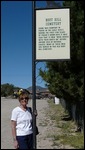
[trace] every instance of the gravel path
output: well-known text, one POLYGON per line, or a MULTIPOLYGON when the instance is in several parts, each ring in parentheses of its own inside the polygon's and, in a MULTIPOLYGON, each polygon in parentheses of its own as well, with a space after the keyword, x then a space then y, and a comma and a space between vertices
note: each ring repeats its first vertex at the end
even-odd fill
MULTIPOLYGON (((48 104, 47 99, 39 99, 41 100, 36 100, 36 107, 38 114, 37 118, 36 119, 36 123, 38 127, 40 133, 36 136, 36 141, 37 139, 36 145, 36 149, 74 149, 73 147, 69 147, 69 145, 64 146, 60 144, 59 144, 55 146, 53 144, 53 140, 51 135, 56 133, 60 133, 60 132, 59 128, 55 127, 54 122, 51 120, 50 119, 48 115, 47 116, 47 111, 49 108, 48 104)), ((19 104, 18 100, 16 99, 5 98, 1 98, 1 149, 14 149, 13 144, 11 129, 11 123, 10 119, 11 117, 11 113, 14 107, 18 106, 19 104)), ((32 106, 32 100, 30 100, 28 104, 30 106, 32 106)))
MULTIPOLYGON (((13 144, 11 130, 11 124, 10 120, 11 114, 12 109, 18 105, 19 105, 19 103, 17 99, 13 99, 7 98, 8 99, 4 98, 1 98, 1 149, 14 149, 13 144)), ((51 141, 45 138, 46 134, 45 134, 47 130, 47 127, 43 125, 43 122, 45 118, 46 114, 45 116, 45 111, 48 107, 48 103, 47 100, 43 99, 41 100, 36 100, 36 107, 38 114, 37 118, 36 119, 36 123, 38 127, 40 132, 39 135, 38 134, 36 138, 37 142, 36 148, 39 149, 52 149, 51 144, 52 144, 51 141), (41 123, 42 125, 40 125, 41 123)), ((32 106, 32 100, 29 101, 29 106, 32 106)))

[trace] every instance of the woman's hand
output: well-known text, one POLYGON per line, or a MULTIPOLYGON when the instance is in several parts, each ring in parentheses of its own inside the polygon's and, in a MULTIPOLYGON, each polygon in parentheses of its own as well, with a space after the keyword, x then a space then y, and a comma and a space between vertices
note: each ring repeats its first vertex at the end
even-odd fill
POLYGON ((38 114, 36 109, 34 112, 35 116, 39 115, 38 114))
POLYGON ((15 149, 18 149, 19 147, 17 139, 16 141, 15 139, 14 144, 15 149))

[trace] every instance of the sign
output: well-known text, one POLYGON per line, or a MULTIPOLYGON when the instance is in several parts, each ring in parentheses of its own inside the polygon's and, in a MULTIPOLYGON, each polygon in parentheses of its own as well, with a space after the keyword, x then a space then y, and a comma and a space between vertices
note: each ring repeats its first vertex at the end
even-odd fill
POLYGON ((56 8, 52 8, 48 9, 37 9, 35 10, 36 20, 36 39, 36 60, 41 60, 45 61, 50 60, 69 59, 70 59, 70 9, 68 8, 62 8, 54 9, 56 8))

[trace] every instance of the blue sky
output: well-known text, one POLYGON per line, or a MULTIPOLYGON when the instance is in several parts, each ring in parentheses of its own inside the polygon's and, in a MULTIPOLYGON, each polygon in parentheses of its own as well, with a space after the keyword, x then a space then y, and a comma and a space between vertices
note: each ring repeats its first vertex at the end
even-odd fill
MULTIPOLYGON (((30 86, 32 86, 32 1, 1 1, 1 84, 9 83, 19 87, 23 88, 27 88, 30 86)), ((39 68, 41 67, 42 69, 45 68, 45 62, 38 62, 36 66, 36 85, 40 86, 45 87, 45 82, 38 76, 39 72, 39 68)), ((42 7, 42 8, 47 6, 46 1, 36 1, 36 7, 42 7)))
MULTIPOLYGON (((30 86, 32 86, 32 1, 2 1, 1 4, 1 84, 9 83, 19 87, 23 88, 27 88, 30 86)), ((36 80, 36 85, 40 86, 45 87, 45 85, 44 81, 42 81, 41 77, 37 77, 36 80)), ((36 76, 38 76, 38 71, 40 67, 44 67, 46 63, 42 62, 38 62, 36 66, 36 76)), ((46 2, 44 0, 43 2, 39 1, 41 2, 36 2, 36 5, 37 7, 41 7, 46 6, 46 2)))

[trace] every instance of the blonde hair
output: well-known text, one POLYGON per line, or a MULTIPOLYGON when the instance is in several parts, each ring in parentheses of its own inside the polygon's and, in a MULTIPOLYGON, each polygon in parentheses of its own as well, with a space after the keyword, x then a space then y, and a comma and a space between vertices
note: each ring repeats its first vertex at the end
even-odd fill
POLYGON ((29 100, 29 96, 30 92, 28 90, 22 89, 23 90, 19 91, 18 98, 20 102, 20 98, 24 95, 26 95, 28 98, 29 100))

